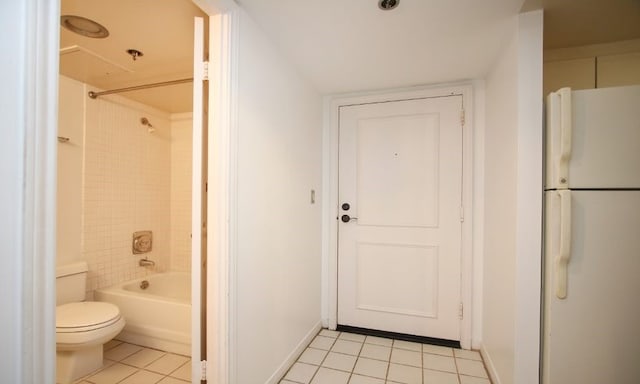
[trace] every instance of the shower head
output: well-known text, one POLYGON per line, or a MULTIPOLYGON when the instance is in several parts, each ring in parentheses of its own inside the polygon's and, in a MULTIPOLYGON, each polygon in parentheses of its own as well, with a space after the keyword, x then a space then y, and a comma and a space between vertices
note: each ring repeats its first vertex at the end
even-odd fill
POLYGON ((148 133, 153 133, 155 132, 155 128, 153 126, 146 117, 142 117, 140 120, 141 124, 148 127, 148 133))

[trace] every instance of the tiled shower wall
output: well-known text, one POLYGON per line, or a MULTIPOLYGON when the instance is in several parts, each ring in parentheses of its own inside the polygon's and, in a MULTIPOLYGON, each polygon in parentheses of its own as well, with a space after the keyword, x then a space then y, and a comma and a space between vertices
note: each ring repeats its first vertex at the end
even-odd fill
POLYGON ((87 99, 86 103, 83 199, 83 252, 90 269, 88 285, 90 291, 144 276, 149 272, 167 270, 170 264, 171 204, 171 140, 169 115, 118 96, 110 96, 97 99, 87 99), (153 230, 153 250, 145 255, 133 255, 131 247, 133 231, 153 230), (137 260, 145 256, 156 262, 155 269, 140 267, 137 260), (140 121, 143 116, 147 118, 156 130, 152 134, 140 121))
POLYGON ((93 290, 168 269, 190 271, 191 195, 191 113, 169 114, 115 95, 92 100, 87 97, 87 85, 61 75, 60 98, 59 135, 71 138, 68 143, 59 144, 59 168, 60 179, 58 207, 58 246, 57 264, 64 264, 85 260, 89 263, 88 290, 91 296, 93 290), (131 249, 132 233, 141 230, 153 230, 153 251, 146 255, 157 264, 155 268, 140 267, 137 262, 143 255, 133 255, 131 249), (139 120, 145 116, 156 130, 151 133, 139 120), (67 156, 72 151, 77 156, 67 156))
POLYGON ((171 237, 171 257, 170 266, 171 270, 190 271, 191 265, 191 217, 192 151, 192 113, 172 114, 171 121, 171 237))

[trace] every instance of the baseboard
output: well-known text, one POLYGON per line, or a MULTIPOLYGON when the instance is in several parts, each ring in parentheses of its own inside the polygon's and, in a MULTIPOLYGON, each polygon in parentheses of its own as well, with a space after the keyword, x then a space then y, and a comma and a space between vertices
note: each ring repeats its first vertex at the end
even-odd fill
POLYGON ((484 361, 487 370, 491 380, 492 384, 501 384, 500 380, 491 357, 486 349, 484 345, 481 345, 480 352, 484 361))
POLYGON ((321 321, 318 321, 288 356, 285 360, 280 366, 266 382, 265 384, 277 384, 285 375, 289 369, 295 362, 298 358, 304 351, 308 345, 312 342, 314 338, 322 328, 321 321))

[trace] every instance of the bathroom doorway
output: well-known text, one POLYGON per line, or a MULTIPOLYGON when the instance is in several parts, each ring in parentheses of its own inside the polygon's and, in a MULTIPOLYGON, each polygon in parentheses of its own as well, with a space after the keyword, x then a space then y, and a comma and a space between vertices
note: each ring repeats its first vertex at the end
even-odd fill
POLYGON ((131 282, 154 281, 149 277, 171 271, 188 275, 198 288, 173 286, 179 279, 170 281, 169 292, 183 291, 196 302, 185 320, 169 322, 183 324, 174 329, 149 322, 176 311, 160 309, 161 315, 144 318, 137 304, 117 303, 129 326, 117 338, 125 342, 180 354, 194 355, 194 371, 199 371, 199 360, 204 359, 206 332, 199 324, 204 323, 205 303, 198 298, 206 290, 206 259, 206 220, 201 220, 197 261, 192 254, 192 217, 206 217, 206 193, 197 195, 203 200, 197 215, 193 215, 194 170, 200 174, 198 186, 206 186, 206 119, 200 119, 199 127, 203 132, 193 145, 193 85, 194 17, 200 17, 206 29, 208 15, 189 0, 176 0, 159 3, 151 0, 110 2, 62 0, 61 4, 58 172, 58 232, 57 265, 83 260, 89 264, 88 299, 107 300, 103 291, 131 282), (133 233, 150 230, 152 242, 148 253, 137 254, 132 249, 133 233), (194 169, 192 152, 198 146, 200 169, 194 169), (88 24, 87 18, 104 27, 105 31, 88 24), (87 25, 89 32, 81 30, 87 25))

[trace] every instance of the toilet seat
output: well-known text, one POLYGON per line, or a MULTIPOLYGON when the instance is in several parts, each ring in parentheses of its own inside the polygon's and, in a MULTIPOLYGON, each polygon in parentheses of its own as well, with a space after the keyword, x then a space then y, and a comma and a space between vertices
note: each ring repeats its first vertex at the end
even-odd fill
POLYGON ((117 322, 121 319, 119 308, 111 303, 101 302, 75 302, 61 305, 56 307, 56 333, 79 333, 92 331, 107 327, 117 322))

